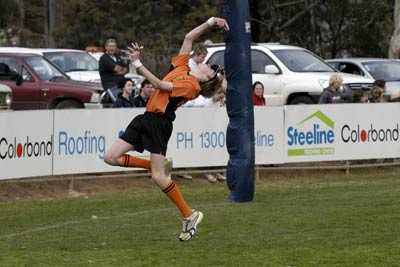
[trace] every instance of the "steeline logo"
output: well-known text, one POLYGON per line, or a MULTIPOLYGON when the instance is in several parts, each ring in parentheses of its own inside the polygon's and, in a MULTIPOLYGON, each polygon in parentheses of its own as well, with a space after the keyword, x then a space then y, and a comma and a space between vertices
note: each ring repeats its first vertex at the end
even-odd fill
POLYGON ((288 127, 287 132, 287 143, 290 148, 288 151, 288 156, 304 156, 327 155, 331 155, 335 153, 335 149, 331 146, 335 140, 335 135, 334 130, 335 126, 335 122, 327 116, 322 111, 317 111, 297 124, 295 127, 293 126, 288 127), (309 125, 307 122, 312 122, 311 127, 309 125))

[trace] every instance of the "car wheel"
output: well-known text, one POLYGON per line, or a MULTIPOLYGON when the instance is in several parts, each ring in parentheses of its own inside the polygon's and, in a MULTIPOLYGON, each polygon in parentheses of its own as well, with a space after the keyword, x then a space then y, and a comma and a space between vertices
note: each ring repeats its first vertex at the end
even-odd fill
POLYGON ((314 102, 311 97, 305 96, 298 96, 294 98, 289 104, 293 105, 306 104, 314 104, 314 102))
POLYGON ((56 109, 70 109, 83 108, 83 106, 80 102, 73 100, 65 100, 63 101, 62 101, 56 105, 56 109))

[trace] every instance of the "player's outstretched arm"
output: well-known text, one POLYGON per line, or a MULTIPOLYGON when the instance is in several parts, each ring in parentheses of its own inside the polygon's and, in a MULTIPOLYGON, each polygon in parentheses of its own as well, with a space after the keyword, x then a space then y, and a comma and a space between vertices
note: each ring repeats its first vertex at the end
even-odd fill
POLYGON ((136 43, 136 44, 132 43, 131 46, 133 47, 128 47, 129 51, 129 55, 135 67, 139 72, 141 74, 156 88, 162 90, 168 91, 172 91, 173 85, 171 82, 166 81, 162 81, 143 65, 140 61, 140 52, 143 48, 136 43))
POLYGON ((188 54, 192 51, 193 42, 196 40, 209 29, 215 26, 219 28, 221 28, 227 31, 229 30, 229 27, 225 19, 215 17, 211 17, 210 19, 198 26, 185 35, 185 38, 182 44, 179 54, 188 54))

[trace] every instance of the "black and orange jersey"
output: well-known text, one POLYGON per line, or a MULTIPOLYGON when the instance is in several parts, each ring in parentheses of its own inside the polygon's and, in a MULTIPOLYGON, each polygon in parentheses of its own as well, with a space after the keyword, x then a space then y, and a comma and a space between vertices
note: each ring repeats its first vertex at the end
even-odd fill
POLYGON ((172 62, 173 70, 168 73, 163 79, 163 81, 170 81, 173 85, 172 91, 169 92, 164 90, 156 89, 152 96, 150 98, 147 104, 146 111, 156 113, 172 113, 174 114, 166 114, 169 115, 173 115, 172 121, 175 117, 174 113, 177 108, 177 107, 195 98, 199 95, 200 91, 200 87, 199 83, 196 78, 190 75, 189 74, 190 69, 188 65, 189 57, 188 53, 187 54, 179 55, 173 58, 172 62))

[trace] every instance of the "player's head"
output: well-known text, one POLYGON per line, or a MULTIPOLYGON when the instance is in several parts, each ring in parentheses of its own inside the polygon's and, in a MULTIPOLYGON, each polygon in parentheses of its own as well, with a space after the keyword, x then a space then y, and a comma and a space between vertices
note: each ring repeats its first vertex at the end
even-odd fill
POLYGON ((206 57, 208 53, 206 46, 203 44, 196 44, 193 49, 193 54, 192 52, 191 58, 198 64, 202 63, 206 57))
POLYGON ((217 91, 221 90, 225 78, 224 76, 224 72, 222 67, 218 65, 213 65, 209 66, 204 64, 200 64, 203 66, 199 66, 199 72, 200 70, 204 74, 205 78, 204 80, 200 80, 201 91, 200 92, 201 95, 207 98, 214 96, 217 91))

